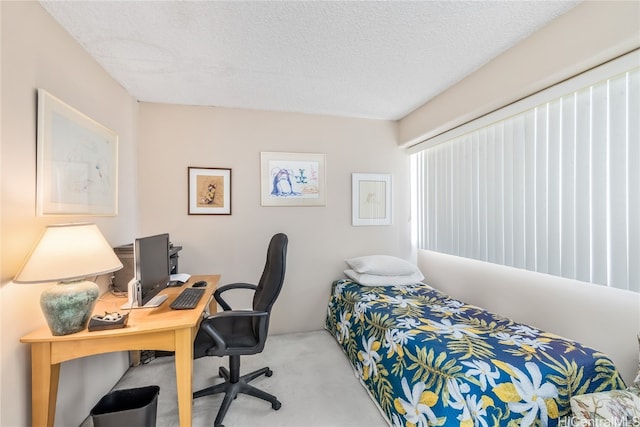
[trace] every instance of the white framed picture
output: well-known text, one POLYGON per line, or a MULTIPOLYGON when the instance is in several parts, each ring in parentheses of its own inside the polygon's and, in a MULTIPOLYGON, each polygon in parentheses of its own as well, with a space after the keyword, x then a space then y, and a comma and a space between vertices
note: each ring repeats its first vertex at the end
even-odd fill
POLYGON ((390 174, 352 173, 352 226, 365 226, 388 225, 392 225, 392 182, 390 174))
POLYGON ((112 216, 117 215, 118 183, 118 137, 116 133, 93 120, 49 93, 43 89, 38 89, 37 148, 37 214, 42 216, 47 215, 97 215, 112 216))
POLYGON ((326 202, 325 167, 325 155, 313 153, 295 153, 261 152, 261 206, 324 206, 326 202))
POLYGON ((188 167, 188 188, 189 194, 188 215, 231 215, 231 168, 188 167))

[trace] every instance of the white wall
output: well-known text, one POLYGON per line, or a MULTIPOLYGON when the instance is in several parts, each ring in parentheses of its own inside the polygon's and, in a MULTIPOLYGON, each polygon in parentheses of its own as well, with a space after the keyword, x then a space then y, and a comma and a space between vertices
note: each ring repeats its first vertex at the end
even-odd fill
POLYGON ((618 56, 640 47, 640 1, 585 1, 493 60, 399 121, 399 145, 410 145, 443 132, 529 95, 618 56))
MULTIPOLYGON (((585 1, 399 121, 399 145, 407 146, 461 124, 625 53, 640 47, 640 2, 616 1, 585 1)), ((494 311, 585 343, 608 353, 618 365, 627 382, 632 381, 637 370, 638 350, 636 335, 640 329, 640 294, 616 290, 555 277, 422 250, 417 252, 419 264, 428 281, 454 296, 494 311)))
POLYGON ((628 385, 632 384, 638 370, 639 347, 637 335, 640 331, 640 294, 634 292, 601 286, 525 270, 423 250, 418 252, 418 264, 425 277, 425 282, 455 298, 549 332, 575 340, 607 354, 613 361, 628 385))
MULTIPOLYGON (((43 285, 16 285, 10 281, 47 223, 94 220, 113 246, 130 242, 137 236, 168 230, 175 242, 185 246, 180 259, 181 270, 195 273, 221 272, 224 282, 256 279, 262 268, 268 239, 273 232, 283 231, 290 235, 289 268, 282 296, 276 305, 271 332, 318 329, 323 321, 330 282, 341 274, 344 258, 367 253, 388 253, 408 259, 411 255, 409 232, 408 161, 396 144, 396 125, 386 122, 290 114, 145 104, 139 106, 59 26, 36 2, 0 2, 1 60, 0 206, 0 320, 2 365, 0 371, 0 425, 10 427, 30 424, 30 358, 27 345, 17 342, 22 335, 45 324, 37 301, 43 285), (119 216, 98 218, 43 218, 35 216, 35 178, 36 90, 40 86, 119 134, 119 216), (328 194, 327 207, 299 208, 259 207, 259 151, 323 152, 327 154, 328 194), (390 227, 350 227, 350 176, 352 172, 383 172, 394 174, 394 225, 390 227), (233 212, 231 216, 187 216, 187 166, 224 167, 233 168, 233 212)), ((77 425, 97 400, 117 379, 126 364, 122 353, 88 358, 63 364, 58 398, 57 425, 77 425)), ((438 102, 427 106, 400 123, 401 144, 425 132, 425 127, 449 120, 452 105, 455 114, 478 107, 468 103, 471 98, 439 97, 438 102)), ((630 13, 590 13, 586 15, 612 25, 611 34, 621 37, 616 25, 627 29, 630 13)), ((576 34, 606 53, 619 49, 620 45, 605 34, 597 34, 594 41, 580 25, 576 34)), ((502 72, 521 72, 523 64, 510 62, 502 72)), ((477 89, 493 82, 482 78, 474 81, 477 89)), ((473 93, 475 88, 466 86, 462 92, 473 93)))
MULTIPOLYGON (((277 333, 320 329, 323 325, 331 282, 341 277, 346 257, 375 253, 386 253, 405 258, 411 257, 409 217, 408 156, 395 145, 395 123, 385 121, 202 107, 190 107, 141 103, 140 108, 139 147, 140 165, 139 169, 141 230, 145 235, 168 231, 174 243, 183 245, 179 269, 192 274, 221 273, 223 283, 238 281, 255 282, 262 272, 269 238, 276 232, 285 232, 289 237, 288 263, 284 287, 274 310, 270 332, 277 333), (260 151, 293 152, 318 152, 326 154, 327 182, 327 201, 324 207, 260 207, 260 151), (392 173, 394 213, 393 225, 381 227, 351 227, 351 175, 355 172, 392 173), (232 216, 187 215, 187 170, 188 166, 232 168, 232 216)), ((244 305, 249 303, 240 297, 235 300, 244 305)))
MULTIPOLYGON (((1 150, 1 254, 0 315, 2 366, 0 373, 0 425, 9 427, 29 425, 31 417, 30 353, 28 345, 19 343, 19 337, 45 324, 38 302, 40 291, 47 285, 18 285, 10 281, 48 223, 95 221, 113 246, 131 242, 135 237, 169 230, 174 241, 185 246, 180 259, 181 270, 193 273, 222 273, 224 281, 256 280, 263 266, 268 239, 273 232, 283 231, 290 235, 287 281, 275 310, 271 333, 321 328, 331 281, 341 276, 344 257, 379 251, 405 257, 410 255, 409 222, 408 159, 397 146, 395 123, 290 114, 144 104, 139 105, 80 48, 36 2, 0 2, 2 71, 1 150), (119 134, 119 214, 115 217, 36 217, 35 206, 36 88, 43 88, 119 134), (314 208, 260 208, 259 203, 259 151, 320 151, 327 154, 327 206, 314 208), (393 173, 395 209, 393 227, 350 227, 351 172, 393 173), (233 212, 231 216, 187 216, 187 166, 216 166, 233 168, 233 212)), ((62 363, 56 418, 56 426, 79 425, 99 398, 111 388, 127 367, 126 353, 114 353, 62 363)), ((106 290, 105 276, 98 283, 106 290)))
MULTIPOLYGON (((4 2, 0 3, 1 23, 1 131, 0 135, 1 163, 1 195, 0 326, 1 367, 0 372, 0 426, 17 427, 29 425, 31 417, 31 371, 29 345, 18 342, 21 336, 45 324, 39 305, 39 294, 46 285, 18 285, 10 281, 48 223, 92 221, 96 223, 111 244, 118 245, 129 241, 135 232, 137 212, 136 207, 135 170, 137 161, 135 147, 135 126, 137 105, 124 89, 114 82, 42 8, 37 2, 4 2), (119 215, 115 217, 36 217, 36 90, 40 86, 117 133, 119 137, 119 215)), ((62 363, 56 426, 77 426, 101 396, 109 390, 125 370, 128 361, 123 352, 62 363)), ((99 280, 102 289, 106 289, 106 277, 99 280)))

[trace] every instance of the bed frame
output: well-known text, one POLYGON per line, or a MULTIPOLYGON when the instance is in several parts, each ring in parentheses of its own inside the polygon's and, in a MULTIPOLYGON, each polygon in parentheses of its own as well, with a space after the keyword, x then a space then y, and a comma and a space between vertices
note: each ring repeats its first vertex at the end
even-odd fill
POLYGON ((425 278, 424 282, 443 291, 456 298, 510 318, 579 342, 605 353, 613 360, 627 385, 632 384, 638 370, 639 349, 637 335, 640 331, 640 294, 634 292, 605 287, 514 268, 423 250, 418 250, 417 263, 425 278), (502 294, 502 298, 495 297, 502 294))

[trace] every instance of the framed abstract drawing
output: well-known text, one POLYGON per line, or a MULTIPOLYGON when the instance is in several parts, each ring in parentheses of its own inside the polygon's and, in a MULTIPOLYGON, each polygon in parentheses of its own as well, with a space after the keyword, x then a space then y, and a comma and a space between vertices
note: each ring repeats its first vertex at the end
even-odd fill
POLYGON ((324 206, 326 202, 325 167, 325 155, 313 153, 295 153, 261 152, 261 206, 324 206))
POLYGON ((231 215, 231 169, 224 168, 188 167, 188 215, 231 215))
POLYGON ((42 89, 38 89, 37 108, 37 162, 36 170, 37 214, 41 216, 52 215, 92 215, 113 216, 117 215, 118 186, 118 137, 116 133, 93 120, 42 89))
POLYGON ((391 174, 386 174, 352 173, 352 226, 392 225, 391 174))

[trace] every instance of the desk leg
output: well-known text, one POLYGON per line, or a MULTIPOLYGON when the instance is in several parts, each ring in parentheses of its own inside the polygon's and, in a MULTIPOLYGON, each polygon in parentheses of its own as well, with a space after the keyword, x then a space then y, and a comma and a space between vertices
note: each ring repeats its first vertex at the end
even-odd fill
POLYGON ((175 360, 176 378, 178 402, 179 418, 181 427, 191 427, 192 423, 192 409, 193 391, 192 387, 193 371, 193 334, 190 328, 175 330, 175 360))
POLYGON ((60 364, 51 364, 51 343, 31 343, 32 357, 32 425, 35 427, 53 427, 54 423, 60 368, 60 364))
POLYGON ((129 353, 130 366, 139 366, 141 362, 141 350, 130 350, 129 353))

